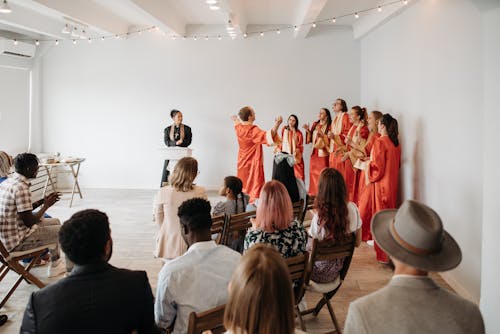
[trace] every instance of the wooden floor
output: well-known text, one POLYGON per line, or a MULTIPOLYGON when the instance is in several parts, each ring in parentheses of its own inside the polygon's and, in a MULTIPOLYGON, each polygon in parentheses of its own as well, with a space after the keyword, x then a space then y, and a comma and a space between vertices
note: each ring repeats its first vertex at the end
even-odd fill
MULTIPOLYGON (((83 189, 84 200, 75 199, 72 209, 68 207, 69 202, 65 197, 47 212, 52 216, 60 218, 62 222, 71 216, 74 212, 88 208, 95 208, 106 212, 110 218, 114 248, 113 256, 110 263, 118 267, 147 271, 154 293, 156 289, 157 277, 162 265, 162 261, 152 257, 157 228, 152 221, 152 203, 155 192, 146 190, 107 190, 83 189)), ((376 262, 373 249, 364 243, 355 252, 354 258, 345 282, 333 300, 333 307, 338 320, 343 328, 348 308, 350 302, 382 287, 387 283, 392 275, 392 271, 376 262)), ((0 312, 9 316, 8 322, 0 328, 2 334, 18 333, 27 301, 31 292, 36 291, 36 287, 23 282, 0 312)), ((326 306, 317 317, 311 315, 305 316, 307 333, 319 333, 331 331, 333 327, 326 306)), ((10 272, 0 284, 0 298, 4 296, 11 284, 17 277, 10 272)), ((46 266, 31 270, 45 282, 50 283, 45 277, 46 266)), ((307 293, 306 300, 309 307, 315 304, 320 296, 307 293)), ((438 275, 434 276, 440 284, 449 288, 438 275)), ((213 203, 218 200, 215 193, 209 198, 213 203)))

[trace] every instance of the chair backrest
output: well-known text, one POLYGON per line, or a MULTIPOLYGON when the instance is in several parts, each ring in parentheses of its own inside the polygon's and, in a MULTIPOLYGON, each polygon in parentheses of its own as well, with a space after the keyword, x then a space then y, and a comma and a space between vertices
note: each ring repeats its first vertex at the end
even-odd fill
MULTIPOLYGON (((339 274, 342 281, 347 274, 352 258, 354 252, 356 239, 355 233, 351 233, 347 239, 340 243, 335 243, 331 240, 318 241, 318 239, 312 239, 311 256, 308 265, 308 273, 311 273, 314 263, 318 261, 328 261, 338 259, 344 259, 343 266, 339 274)), ((310 274, 306 278, 305 285, 309 283, 310 274)))
POLYGON ((227 220, 224 233, 223 242, 224 245, 229 245, 234 235, 246 234, 247 230, 252 226, 250 220, 250 219, 256 215, 256 211, 250 211, 242 213, 230 215, 227 220))
POLYGON ((9 253, 5 247, 2 241, 0 239, 0 253, 2 257, 2 258, 7 259, 9 258, 9 253))
POLYGON ((304 295, 305 291, 305 281, 307 277, 307 270, 309 258, 309 253, 304 251, 304 254, 300 255, 290 258, 284 259, 287 265, 290 273, 292 284, 294 292, 294 297, 295 305, 297 305, 300 301, 304 295))
POLYGON ((308 211, 313 209, 315 197, 317 196, 307 195, 306 198, 306 202, 303 208, 303 210, 301 216, 299 220, 303 222, 308 211))
POLYGON ((213 216, 212 219, 211 234, 213 235, 211 236, 216 235, 215 241, 217 244, 221 244, 223 240, 224 233, 224 229, 226 224, 226 216, 227 215, 223 214, 221 215, 213 216))
POLYGON ((304 202, 303 200, 299 200, 298 202, 293 203, 293 217, 301 222, 304 220, 301 220, 303 211, 304 209, 304 202))
POLYGON ((213 334, 224 333, 225 329, 223 323, 225 305, 222 305, 200 313, 190 312, 192 313, 189 315, 188 328, 187 334, 200 334, 206 331, 211 330, 213 334))

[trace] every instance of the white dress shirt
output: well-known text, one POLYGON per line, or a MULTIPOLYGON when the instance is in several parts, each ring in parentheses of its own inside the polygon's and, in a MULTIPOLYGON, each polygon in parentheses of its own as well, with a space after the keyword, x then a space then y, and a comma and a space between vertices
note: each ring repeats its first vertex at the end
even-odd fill
POLYGON ((188 320, 190 312, 201 312, 226 303, 228 296, 227 286, 240 259, 241 255, 225 246, 217 245, 213 240, 192 244, 185 254, 165 264, 159 274, 155 304, 155 321, 160 328, 167 328, 175 320, 174 333, 187 333, 188 320))

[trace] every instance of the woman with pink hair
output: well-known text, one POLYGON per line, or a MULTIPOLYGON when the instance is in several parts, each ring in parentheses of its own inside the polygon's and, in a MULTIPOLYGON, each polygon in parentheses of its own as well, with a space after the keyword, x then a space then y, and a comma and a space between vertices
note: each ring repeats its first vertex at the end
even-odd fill
POLYGON ((291 199, 285 187, 281 182, 272 180, 266 183, 262 188, 256 213, 256 217, 252 221, 253 227, 248 231, 245 237, 244 247, 245 251, 255 244, 264 243, 272 246, 285 258, 293 257, 301 254, 306 250, 307 234, 301 222, 293 219, 293 212, 291 199))

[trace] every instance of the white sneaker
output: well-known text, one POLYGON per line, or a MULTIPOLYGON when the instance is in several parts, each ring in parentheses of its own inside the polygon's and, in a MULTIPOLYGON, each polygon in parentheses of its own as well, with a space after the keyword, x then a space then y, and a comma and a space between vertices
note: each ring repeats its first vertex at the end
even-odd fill
POLYGON ((369 240, 365 243, 367 243, 367 245, 373 247, 374 245, 374 241, 373 240, 369 240))
POLYGON ((49 266, 47 270, 47 277, 49 278, 56 277, 65 273, 66 273, 66 267, 64 263, 61 259, 59 259, 55 262, 52 262, 49 266))

